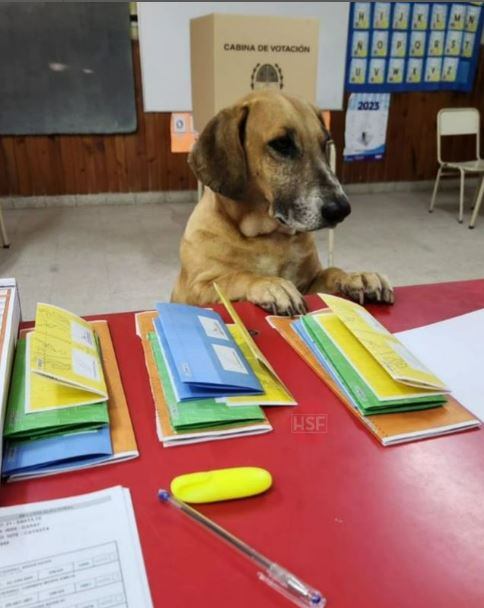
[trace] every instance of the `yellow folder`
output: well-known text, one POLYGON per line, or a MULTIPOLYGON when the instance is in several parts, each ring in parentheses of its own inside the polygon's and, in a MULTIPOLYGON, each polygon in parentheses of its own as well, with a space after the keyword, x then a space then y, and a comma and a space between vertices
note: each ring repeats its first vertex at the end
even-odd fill
POLYGON ((414 355, 407 350, 405 346, 382 325, 363 307, 353 302, 335 296, 324 294, 318 294, 322 299, 345 326, 394 380, 412 386, 428 390, 436 390, 445 392, 449 390, 441 380, 421 363, 414 355))
POLYGON ((101 358, 93 329, 87 322, 71 312, 49 304, 37 304, 35 329, 27 337, 26 412, 33 412, 82 405, 107 400, 108 395, 101 358))
POLYGON ((234 338, 246 357, 261 383, 264 391, 264 395, 257 395, 253 400, 249 397, 227 397, 222 400, 228 405, 248 405, 257 404, 262 406, 271 405, 297 405, 297 403, 270 363, 261 351, 255 342, 232 304, 222 291, 218 285, 214 283, 214 287, 221 301, 232 319, 234 326, 229 326, 231 332, 234 338))

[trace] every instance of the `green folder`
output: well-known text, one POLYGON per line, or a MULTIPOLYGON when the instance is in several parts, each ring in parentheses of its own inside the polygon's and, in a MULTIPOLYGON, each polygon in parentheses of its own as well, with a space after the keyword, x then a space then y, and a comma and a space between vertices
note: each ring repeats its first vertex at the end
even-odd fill
POLYGON ((440 406, 447 401, 444 395, 431 395, 420 397, 381 401, 363 380, 344 356, 327 335, 314 318, 308 315, 301 318, 304 326, 323 354, 335 373, 353 397, 358 406, 365 415, 382 413, 389 413, 427 409, 440 406))
POLYGON ((148 336, 160 378, 172 425, 176 431, 182 431, 202 429, 208 427, 225 426, 229 423, 237 424, 244 423, 265 421, 264 411, 258 406, 244 406, 230 407, 212 398, 208 399, 199 399, 177 402, 175 396, 170 377, 156 333, 150 333, 148 336))
POLYGON ((25 387, 26 365, 26 339, 19 339, 16 350, 11 382, 8 400, 3 435, 9 439, 34 439, 43 438, 54 435, 83 430, 93 430, 109 423, 108 407, 106 401, 93 404, 34 413, 25 414, 25 387))

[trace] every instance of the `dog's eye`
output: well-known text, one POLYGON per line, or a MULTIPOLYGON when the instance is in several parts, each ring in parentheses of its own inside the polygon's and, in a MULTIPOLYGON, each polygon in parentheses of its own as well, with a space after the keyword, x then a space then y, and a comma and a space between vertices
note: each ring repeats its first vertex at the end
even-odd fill
POLYGON ((281 156, 289 158, 295 158, 298 154, 298 149, 291 137, 287 136, 283 136, 273 140, 268 143, 268 146, 274 151, 281 156))

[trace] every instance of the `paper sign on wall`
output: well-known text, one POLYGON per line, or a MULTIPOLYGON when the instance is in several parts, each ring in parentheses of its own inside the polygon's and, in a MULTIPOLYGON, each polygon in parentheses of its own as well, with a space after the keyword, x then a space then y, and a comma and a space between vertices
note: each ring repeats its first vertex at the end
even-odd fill
POLYGON ((384 156, 389 106, 390 102, 390 93, 354 93, 350 95, 346 117, 344 160, 349 161, 362 160, 371 158, 380 159, 384 156))
POLYGON ((194 130, 192 114, 191 112, 187 112, 183 113, 172 113, 171 116, 170 130, 171 134, 171 153, 186 153, 190 152, 198 136, 197 132, 194 130))

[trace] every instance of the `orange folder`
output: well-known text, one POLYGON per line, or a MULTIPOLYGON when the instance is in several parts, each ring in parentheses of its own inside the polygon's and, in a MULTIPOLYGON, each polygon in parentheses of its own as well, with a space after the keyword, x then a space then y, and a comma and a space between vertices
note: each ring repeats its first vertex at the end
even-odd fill
POLYGON ((359 418, 362 422, 384 446, 399 444, 442 435, 479 427, 481 421, 475 417, 456 400, 450 397, 446 404, 440 407, 419 411, 364 416, 347 398, 336 383, 321 365, 310 349, 294 330, 291 326, 293 319, 285 317, 268 316, 267 321, 303 359, 323 381, 339 398, 354 416, 359 418))

